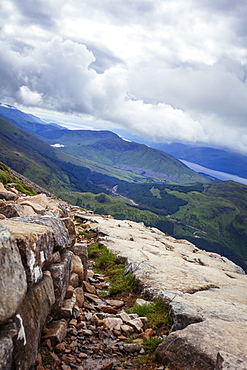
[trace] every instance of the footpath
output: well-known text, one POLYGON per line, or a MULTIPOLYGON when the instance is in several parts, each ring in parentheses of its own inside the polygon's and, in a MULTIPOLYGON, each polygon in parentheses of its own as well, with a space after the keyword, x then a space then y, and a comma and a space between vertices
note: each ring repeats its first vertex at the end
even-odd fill
MULTIPOLYGON (((63 319, 52 321, 44 328, 41 340, 42 344, 36 362, 36 370, 58 369, 67 370, 75 369, 82 370, 122 370, 127 369, 131 370, 140 369, 168 370, 169 368, 162 365, 156 361, 154 348, 149 348, 151 343, 161 342, 166 338, 169 331, 168 323, 160 324, 158 328, 149 327, 148 317, 141 317, 135 313, 125 313, 131 307, 152 305, 152 302, 139 298, 133 290, 126 292, 121 292, 115 297, 106 297, 110 284, 109 279, 102 274, 95 271, 95 261, 88 259, 87 279, 82 281, 83 292, 72 310, 70 305, 64 306, 62 314, 63 319)), ((81 222, 76 222, 77 243, 83 243, 88 246, 96 241, 95 233, 90 233, 87 226, 81 227, 81 222)), ((73 295, 75 289, 79 290, 78 283, 72 274, 71 280, 64 299, 70 299, 73 295)))

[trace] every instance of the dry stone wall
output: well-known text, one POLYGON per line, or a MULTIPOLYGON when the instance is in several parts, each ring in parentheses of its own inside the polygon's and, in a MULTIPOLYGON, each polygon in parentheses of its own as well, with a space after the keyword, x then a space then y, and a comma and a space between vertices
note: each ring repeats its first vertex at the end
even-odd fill
POLYGON ((80 303, 78 298, 83 292, 74 293, 74 299, 67 299, 66 294, 72 274, 79 275, 78 283, 84 281, 83 263, 78 255, 82 254, 86 260, 85 250, 80 251, 80 243, 76 247, 77 255, 68 249, 74 246, 76 239, 75 226, 67 211, 68 205, 56 199, 48 198, 44 193, 36 196, 24 197, 18 194, 15 189, 7 190, 0 183, 0 264, 1 268, 0 275, 0 370, 12 369, 28 370, 34 366, 40 341, 42 331, 48 319, 58 312, 71 313, 76 303, 80 303), (75 272, 72 268, 73 260, 78 258, 75 272))

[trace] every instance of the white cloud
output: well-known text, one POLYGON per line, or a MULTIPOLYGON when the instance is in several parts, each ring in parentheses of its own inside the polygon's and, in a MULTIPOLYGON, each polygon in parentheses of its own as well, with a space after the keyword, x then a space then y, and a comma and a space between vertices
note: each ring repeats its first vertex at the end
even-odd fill
POLYGON ((41 104, 42 102, 42 94, 39 93, 35 91, 31 91, 27 86, 21 86, 19 90, 19 94, 21 101, 24 105, 36 106, 41 104))
POLYGON ((84 1, 74 0, 39 0, 35 1, 3 0, 0 5, 0 48, 5 51, 0 56, 0 71, 1 85, 0 100, 12 104, 16 103, 32 107, 82 116, 83 126, 86 114, 91 125, 94 121, 105 128, 117 126, 159 141, 165 140, 195 142, 227 147, 247 152, 247 46, 247 30, 246 23, 247 3, 243 0, 210 0, 206 2, 187 0, 154 1, 146 0, 111 0, 104 2, 97 0, 84 1))

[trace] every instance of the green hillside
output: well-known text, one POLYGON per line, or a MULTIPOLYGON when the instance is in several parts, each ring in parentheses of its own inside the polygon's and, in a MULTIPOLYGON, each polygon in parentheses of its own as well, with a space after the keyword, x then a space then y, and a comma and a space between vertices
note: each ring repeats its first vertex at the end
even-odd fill
POLYGON ((187 239, 202 249, 220 254, 230 259, 247 270, 247 186, 230 181, 210 184, 197 184, 188 186, 161 184, 138 184, 119 182, 114 198, 102 194, 98 195, 73 193, 68 196, 61 194, 69 201, 83 208, 92 210, 96 213, 113 215, 116 219, 127 219, 144 222, 148 226, 153 226, 179 239, 187 239))
POLYGON ((173 157, 161 151, 149 147, 145 145, 126 141, 122 139, 117 135, 108 131, 72 130, 56 130, 40 133, 46 142, 52 144, 60 144, 65 145, 59 150, 74 156, 82 158, 111 168, 130 172, 147 180, 155 180, 181 183, 208 182, 205 178, 191 170, 173 157))

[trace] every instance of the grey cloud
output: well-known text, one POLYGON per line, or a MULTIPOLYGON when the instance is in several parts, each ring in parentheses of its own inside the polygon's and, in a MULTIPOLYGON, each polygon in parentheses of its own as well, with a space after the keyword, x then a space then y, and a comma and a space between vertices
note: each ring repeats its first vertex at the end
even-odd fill
POLYGON ((122 59, 116 56, 112 53, 112 51, 105 47, 98 45, 93 44, 86 41, 85 40, 85 45, 90 52, 91 50, 95 58, 95 61, 91 63, 90 68, 92 68, 98 73, 102 73, 106 70, 116 65, 123 65, 124 63, 122 59))
POLYGON ((56 11, 57 2, 53 2, 45 0, 34 0, 36 1, 28 0, 12 0, 23 17, 22 21, 24 24, 27 23, 39 24, 41 26, 46 28, 50 28, 55 25, 54 18, 56 11))
POLYGON ((157 1, 141 0, 110 0, 105 2, 97 0, 57 0, 35 1, 8 0, 8 5, 0 15, 2 28, 1 35, 0 74, 1 84, 0 99, 11 104, 15 103, 61 112, 91 115, 95 121, 107 123, 130 130, 134 133, 158 140, 174 140, 210 143, 246 150, 247 144, 247 130, 246 126, 247 106, 246 24, 244 20, 246 12, 246 2, 239 1, 217 0, 202 1, 184 0, 157 1), (16 13, 10 8, 15 3, 16 13))

